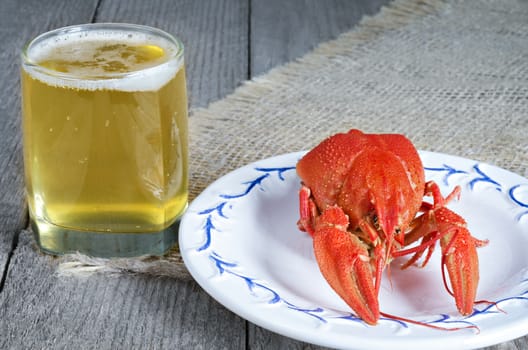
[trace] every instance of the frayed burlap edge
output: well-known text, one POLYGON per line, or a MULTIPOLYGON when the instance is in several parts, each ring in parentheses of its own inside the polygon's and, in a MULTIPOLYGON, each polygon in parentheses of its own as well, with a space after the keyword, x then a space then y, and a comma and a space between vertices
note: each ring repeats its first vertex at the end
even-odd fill
POLYGON ((169 251, 166 255, 161 257, 153 256, 144 256, 133 258, 98 258, 84 255, 79 253, 66 255, 60 258, 60 262, 57 271, 59 275, 66 276, 88 276, 95 273, 118 274, 124 273, 133 274, 144 274, 162 277, 173 277, 181 279, 190 279, 190 276, 184 264, 177 245, 169 251))

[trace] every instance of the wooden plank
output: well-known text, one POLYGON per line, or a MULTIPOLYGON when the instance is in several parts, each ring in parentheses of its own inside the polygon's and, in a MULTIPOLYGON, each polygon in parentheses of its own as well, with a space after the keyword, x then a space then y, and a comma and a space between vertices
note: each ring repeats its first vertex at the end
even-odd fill
MULTIPOLYGON (((246 340, 245 322, 208 297, 194 282, 126 275, 97 275, 86 278, 68 278, 55 276, 55 263, 53 259, 36 253, 29 232, 23 231, 12 259, 4 290, 0 295, 0 348, 95 348, 99 349, 128 348, 212 348, 239 349, 249 347, 253 349, 284 348, 318 348, 277 335, 251 324, 246 340)), ((103 1, 97 13, 96 20, 142 23, 162 28, 182 38, 187 48, 187 63, 192 107, 202 106, 231 92, 248 74, 247 27, 248 5, 246 1, 178 1, 175 8, 170 1, 157 0, 153 2, 131 1, 103 1)), ((87 22, 92 17, 72 19, 84 2, 65 2, 59 16, 53 15, 47 4, 35 1, 35 6, 9 0, 0 3, 0 22, 0 38, 9 45, 25 30, 37 33, 65 22, 87 22), (21 18, 29 18, 32 25, 22 30, 23 24, 13 27, 21 18), (42 21, 35 19, 44 14, 42 21)), ((289 44, 273 43, 262 45, 260 49, 251 45, 251 76, 299 56, 317 44, 317 39, 310 43, 308 34, 302 29, 297 40, 287 37, 289 44), (269 61, 260 61, 252 54, 261 52, 274 57, 269 61)), ((0 116, 11 122, 1 126, 0 145, 0 164, 12 168, 21 167, 21 157, 12 155, 20 151, 20 138, 11 134, 21 132, 17 130, 18 104, 18 86, 14 87, 7 83, 7 88, 0 92, 0 101, 8 101, 9 108, 0 107, 0 116), (14 98, 5 94, 16 90, 14 98), (9 146, 10 153, 2 150, 9 146), (10 137, 13 141, 4 141, 10 137)), ((0 221, 16 223, 23 222, 20 206, 22 193, 21 172, 12 170, 12 176, 2 175, 1 188, 10 190, 8 194, 0 193, 0 221), (9 202, 3 198, 17 199, 9 202)), ((252 2, 251 7, 253 24, 259 14, 259 6, 264 3, 275 8, 268 17, 278 16, 283 27, 288 26, 288 18, 308 18, 292 12, 298 10, 282 2, 275 0, 271 2, 252 2)), ((305 25, 298 19, 288 27, 297 30, 293 24, 313 26, 314 37, 326 32, 331 37, 348 28, 332 29, 329 34, 325 27, 334 28, 335 24, 314 21, 305 25)), ((300 4, 313 10, 304 10, 332 21, 331 10, 324 8, 324 2, 305 1, 300 4)), ((489 349, 528 347, 527 337, 489 349)), ((18 69, 0 71, 2 81, 9 83, 18 69)), ((281 33, 272 18, 268 18, 269 33, 281 33)), ((14 62, 15 57, 0 52, 3 62, 14 62)), ((347 5, 342 1, 332 6, 360 6, 360 1, 347 5)), ((0 243, 0 267, 2 263, 2 243, 0 243)), ((8 239, 4 246, 11 244, 12 239, 8 239)), ((252 25, 252 37, 256 35, 252 25)))
MULTIPOLYGON (((29 231, 23 231, 11 261, 3 291, 0 296, 0 348, 90 348, 105 349, 124 348, 128 349, 205 348, 243 349, 246 343, 246 321, 238 317, 213 300, 193 281, 180 281, 166 278, 126 275, 97 275, 86 278, 66 278, 55 274, 56 268, 54 258, 36 253, 29 231)), ((186 56, 191 106, 202 106, 229 93, 247 77, 247 32, 248 4, 246 0, 198 1, 103 1, 99 6, 95 18, 97 22, 131 22, 158 27, 180 37, 186 44, 186 56)), ((37 12, 49 16, 54 16, 50 9, 42 8, 37 12)), ((16 16, 15 9, 10 9, 12 15, 16 16)), ((79 22, 90 21, 90 17, 79 22)))
POLYGON ((13 258, 6 285, 0 297, 0 349, 209 349, 245 349, 245 322, 206 295, 193 281, 180 281, 167 278, 121 274, 113 276, 98 274, 85 278, 56 276, 56 262, 48 256, 37 254, 32 246, 33 240, 28 231, 22 231, 20 238, 20 243, 13 258))
POLYGON ((243 81, 247 80, 248 62, 248 51, 247 47, 248 37, 248 4, 246 0, 198 1, 179 1, 155 0, 151 1, 132 0, 128 1, 102 1, 96 20, 100 22, 116 21, 150 25, 164 30, 179 38, 184 43, 185 51, 186 68, 190 105, 194 107, 205 106, 211 102, 225 96, 243 81))
MULTIPOLYGON (((340 34, 354 27, 364 15, 371 15, 379 11, 380 7, 390 1, 378 0, 373 1, 365 0, 333 0, 329 1, 307 0, 296 0, 284 1, 278 0, 260 1, 251 1, 251 12, 250 73, 252 77, 262 74, 272 68, 298 58, 310 51, 320 43, 336 38, 340 34)), ((248 343, 251 349, 303 349, 307 347, 311 349, 323 349, 323 348, 306 344, 274 333, 261 328, 250 323, 248 333, 248 343)))
POLYGON ((0 126, 0 167, 2 173, 0 180, 0 291, 2 286, 5 269, 13 247, 16 243, 16 234, 27 225, 27 211, 24 197, 23 168, 23 163, 21 141, 19 68, 19 54, 25 42, 42 32, 55 28, 75 23, 89 21, 95 9, 97 1, 56 1, 52 3, 39 1, 25 1, 23 4, 15 0, 3 0, 0 4, 0 41, 4 47, 0 51, 0 61, 3 65, 0 69, 0 77, 3 87, 0 91, 0 118, 2 122, 0 126))
POLYGON ((378 12, 382 5, 386 4, 390 0, 332 0, 328 1, 310 0, 293 0, 289 1, 273 0, 265 1, 251 0, 251 14, 250 73, 252 77, 262 74, 271 68, 285 63, 300 57, 321 43, 335 38, 340 34, 354 27, 364 15, 371 15, 378 12))
POLYGON ((270 332, 268 330, 249 324, 248 334, 249 348, 257 350, 264 349, 277 349, 300 350, 308 349, 313 350, 323 350, 331 348, 322 347, 299 341, 270 332))

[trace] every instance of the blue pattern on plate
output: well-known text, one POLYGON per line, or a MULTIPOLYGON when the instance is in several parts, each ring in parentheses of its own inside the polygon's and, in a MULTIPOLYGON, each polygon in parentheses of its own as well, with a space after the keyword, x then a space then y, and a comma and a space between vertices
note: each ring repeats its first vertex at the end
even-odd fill
POLYGON ((444 185, 448 185, 449 176, 450 177, 457 174, 464 174, 469 177, 468 185, 470 190, 474 190, 477 183, 492 184, 498 192, 505 193, 507 197, 523 211, 516 216, 516 220, 520 221, 524 215, 528 215, 528 202, 524 202, 516 196, 516 191, 524 188, 528 194, 528 184, 517 184, 511 187, 507 190, 504 190, 502 185, 487 174, 480 168, 480 164, 476 163, 472 168, 476 174, 476 175, 463 170, 458 170, 451 166, 444 164, 443 167, 423 167, 426 171, 426 176, 428 171, 432 173, 435 172, 447 172, 443 178, 444 185))
MULTIPOLYGON (((283 303, 290 309, 307 315, 316 319, 322 323, 327 323, 329 319, 339 319, 367 325, 354 314, 336 315, 336 312, 319 307, 309 308, 296 305, 281 297, 279 293, 263 283, 256 278, 237 272, 238 264, 225 259, 218 253, 211 249, 213 237, 219 230, 215 225, 216 221, 222 219, 230 219, 226 212, 226 207, 231 208, 234 201, 246 197, 256 189, 264 191, 264 182, 275 174, 280 181, 285 182, 284 174, 294 170, 295 165, 284 167, 255 167, 256 174, 254 178, 241 183, 242 191, 234 193, 223 193, 218 196, 222 201, 200 211, 197 214, 205 216, 203 225, 204 243, 195 249, 199 252, 208 252, 210 258, 220 275, 227 274, 244 281, 249 291, 256 296, 260 291, 268 295, 267 304, 283 303)), ((450 176, 461 175, 467 177, 467 186, 471 191, 475 191, 475 186, 479 183, 492 186, 498 191, 505 194, 521 211, 515 218, 519 222, 523 216, 528 215, 528 200, 520 199, 518 192, 524 190, 528 191, 528 184, 517 184, 506 190, 501 184, 483 171, 478 163, 472 167, 472 171, 461 170, 447 164, 435 167, 431 166, 424 167, 427 176, 436 173, 445 173, 442 179, 443 183, 448 187, 450 176)), ((528 279, 525 275, 518 285, 522 288, 520 294, 499 300, 480 308, 476 307, 471 315, 465 317, 443 314, 430 316, 433 320, 420 320, 420 322, 447 327, 457 324, 463 324, 469 326, 476 326, 475 319, 483 315, 501 313, 500 305, 507 302, 514 301, 528 302, 528 279)), ((394 322, 405 328, 409 328, 409 322, 383 317, 379 321, 394 322)))
POLYGON ((443 179, 443 183, 447 186, 449 185, 448 181, 449 179, 452 175, 461 174, 467 174, 467 172, 462 170, 458 170, 448 165, 444 164, 443 163, 442 167, 424 167, 425 171, 446 172, 446 173, 443 179))
POLYGON ((502 187, 498 182, 494 180, 486 174, 479 168, 479 164, 475 164, 472 169, 481 176, 473 178, 469 183, 469 186, 471 190, 473 190, 476 183, 481 182, 488 183, 496 186, 496 188, 500 193, 502 188, 502 187))
MULTIPOLYGON (((524 209, 528 209, 528 202, 523 202, 522 200, 517 197, 516 192, 517 190, 522 189, 523 189, 523 187, 528 194, 528 185, 523 185, 517 184, 519 185, 512 186, 508 192, 508 194, 511 200, 522 208, 524 209)), ((517 216, 517 220, 520 221, 523 216, 528 214, 528 210, 524 210, 519 214, 517 216)))

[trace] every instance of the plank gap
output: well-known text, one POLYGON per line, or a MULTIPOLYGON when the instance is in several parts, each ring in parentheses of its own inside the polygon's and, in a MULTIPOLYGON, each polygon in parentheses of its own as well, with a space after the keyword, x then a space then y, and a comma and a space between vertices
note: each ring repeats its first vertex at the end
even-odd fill
POLYGON ((245 320, 244 325, 245 329, 244 327, 245 333, 244 332, 245 338, 245 349, 248 350, 252 348, 251 346, 250 335, 250 325, 249 321, 245 320))
MULTIPOLYGON (((6 282, 11 260, 18 245, 19 241, 19 237, 22 230, 17 230, 14 235, 13 238, 11 245, 10 250, 7 256, 4 269, 0 280, 0 293, 2 293, 4 288, 5 282, 6 282)), ((26 214, 26 222, 24 226, 22 227, 26 227, 28 219, 26 214)))
POLYGON ((17 228, 14 229, 15 233, 11 242, 11 244, 4 266, 0 280, 0 293, 2 293, 4 286, 6 282, 11 260, 17 247, 18 247, 20 234, 24 230, 30 229, 29 210, 26 201, 26 205, 24 205, 23 210, 24 212, 21 218, 20 225, 17 225, 17 228))
POLYGON ((247 24, 248 37, 247 40, 247 78, 248 80, 252 78, 252 69, 251 64, 252 60, 251 49, 252 43, 251 45, 252 37, 252 27, 251 29, 252 21, 252 4, 253 0, 248 0, 247 24))
POLYGON ((90 23, 96 23, 99 12, 100 7, 102 0, 97 0, 97 2, 91 19, 90 23))

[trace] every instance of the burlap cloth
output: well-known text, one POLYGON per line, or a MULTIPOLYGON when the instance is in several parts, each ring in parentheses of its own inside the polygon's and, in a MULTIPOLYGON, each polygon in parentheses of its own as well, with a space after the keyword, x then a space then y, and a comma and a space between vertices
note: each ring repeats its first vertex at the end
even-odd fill
MULTIPOLYGON (((358 128, 368 132, 393 132, 406 134, 421 149, 457 155, 493 164, 528 177, 528 2, 513 0, 434 1, 396 0, 375 16, 363 19, 359 26, 333 41, 323 44, 299 60, 277 68, 244 84, 231 95, 203 109, 192 110, 190 121, 190 144, 191 200, 217 178, 245 164, 271 156, 310 148, 332 133, 358 128)), ((79 255, 64 256, 59 265, 59 273, 128 272, 189 278, 176 246, 168 255, 160 258, 146 257, 131 259, 95 259, 79 255)))

